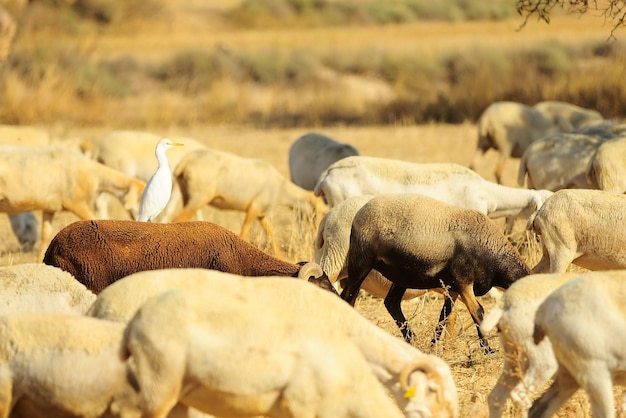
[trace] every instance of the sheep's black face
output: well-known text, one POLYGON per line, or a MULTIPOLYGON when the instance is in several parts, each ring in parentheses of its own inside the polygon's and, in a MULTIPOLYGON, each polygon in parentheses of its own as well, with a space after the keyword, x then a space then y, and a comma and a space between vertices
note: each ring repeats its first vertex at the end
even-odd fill
POLYGON ((330 281, 327 275, 324 273, 323 275, 318 277, 312 276, 309 277, 307 281, 316 285, 321 288, 329 291, 339 296, 338 292, 337 291, 330 281))

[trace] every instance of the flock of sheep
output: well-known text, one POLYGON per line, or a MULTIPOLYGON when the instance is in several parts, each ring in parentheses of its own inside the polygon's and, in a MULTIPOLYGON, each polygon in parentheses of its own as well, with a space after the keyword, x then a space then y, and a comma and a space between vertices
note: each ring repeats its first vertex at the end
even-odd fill
POLYGON ((589 396, 594 417, 615 417, 614 384, 626 384, 626 285, 625 180, 621 147, 623 124, 606 120, 597 112, 561 102, 543 102, 534 106, 498 101, 487 108, 478 122, 478 145, 472 167, 490 147, 500 152, 495 175, 500 181, 503 164, 520 157, 519 188, 488 181, 470 168, 450 163, 417 163, 360 155, 355 147, 314 132, 301 136, 289 148, 289 179, 265 160, 244 158, 210 148, 190 138, 171 138, 182 145, 167 152, 173 188, 168 204, 152 222, 136 222, 141 194, 156 168, 155 149, 161 137, 145 132, 113 131, 88 146, 77 142, 56 143, 43 132, 25 132, 16 127, 0 126, 0 211, 11 215, 11 227, 26 250, 39 241, 38 262, 0 268, 0 336, 0 417, 311 417, 460 417, 457 390, 449 365, 439 357, 421 352, 410 343, 416 337, 401 309, 401 302, 433 290, 444 293, 443 305, 433 335, 434 345, 455 316, 453 305, 460 298, 473 319, 483 352, 494 352, 484 336, 497 329, 504 358, 503 372, 488 398, 490 417, 501 417, 510 398, 523 416, 550 417, 581 387, 589 396), (267 216, 278 206, 290 208, 297 222, 315 218, 314 260, 285 261, 267 216), (381 298, 404 338, 397 338, 365 318, 352 307, 361 289, 381 298), (542 243, 543 256, 536 266, 529 266, 507 235, 515 218, 522 218, 542 243), (246 212, 239 234, 202 219, 199 210, 207 205, 246 212), (259 220, 275 253, 269 254, 246 241, 254 219, 259 220), (80 218, 52 236, 52 217, 58 211, 70 211, 80 218), (486 312, 478 298, 495 289, 505 290, 493 308, 486 312), (123 206, 126 219, 109 219, 114 204, 123 206), (593 271, 586 273, 566 272, 572 263, 593 271), (31 211, 43 211, 41 229, 31 211), (493 222, 497 218, 508 218, 506 229, 493 222), (42 167, 56 175, 40 176, 42 167))

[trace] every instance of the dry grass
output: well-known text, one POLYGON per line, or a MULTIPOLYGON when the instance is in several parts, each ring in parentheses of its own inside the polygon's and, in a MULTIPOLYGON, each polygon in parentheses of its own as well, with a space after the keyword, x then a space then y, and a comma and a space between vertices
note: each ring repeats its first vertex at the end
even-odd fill
MULTIPOLYGON (((486 397, 501 373, 502 355, 500 351, 493 355, 486 356, 480 351, 474 326, 449 331, 440 345, 433 347, 429 345, 442 302, 441 296, 431 295, 425 297, 403 302, 403 309, 417 335, 413 344, 422 351, 439 355, 450 364, 459 391, 461 417, 481 417, 487 414, 486 397)), ((353 143, 363 154, 395 158, 418 162, 435 162, 452 161, 465 164, 471 159, 475 144, 475 126, 468 123, 460 125, 438 125, 324 129, 323 132, 339 140, 353 143)), ((197 127, 173 129, 157 134, 177 133, 193 136, 213 147, 245 156, 268 159, 287 176, 287 151, 291 143, 308 129, 266 130, 227 126, 197 127)), ((306 227, 294 224, 294 217, 287 213, 274 213, 273 221, 287 258, 294 261, 312 258, 313 224, 306 227)), ((380 299, 364 296, 357 301, 356 309, 372 321, 400 338, 400 334, 380 299)), ((0 237, 0 263, 4 265, 35 261, 35 253, 22 253, 17 250, 17 243, 9 231, 8 222, 4 217, 0 226, 4 233, 0 237)), ((528 237, 519 222, 512 238, 517 244, 526 260, 532 265, 538 261, 539 249, 533 237, 528 237)), ((205 219, 216 222, 238 232, 244 219, 241 213, 205 209, 205 219)), ((590 417, 589 408, 586 398, 579 394, 559 413, 558 417, 590 417)), ((108 130, 104 128, 73 130, 68 134, 94 139, 108 130)), ((252 242, 269 251, 262 229, 255 223, 251 233, 252 242)), ((496 156, 489 153, 478 171, 488 178, 492 178, 491 172, 496 156)), ((72 214, 63 213, 54 220, 55 231, 75 219, 72 214)), ((505 183, 514 185, 516 163, 510 162, 505 173, 505 183)), ((471 323, 470 316, 461 302, 457 306, 460 318, 457 323, 471 323)), ((517 413, 509 404, 505 417, 516 417, 517 413)), ((493 306, 494 301, 487 297, 482 302, 487 310, 493 306)), ((490 345, 499 349, 497 336, 489 336, 490 345)))

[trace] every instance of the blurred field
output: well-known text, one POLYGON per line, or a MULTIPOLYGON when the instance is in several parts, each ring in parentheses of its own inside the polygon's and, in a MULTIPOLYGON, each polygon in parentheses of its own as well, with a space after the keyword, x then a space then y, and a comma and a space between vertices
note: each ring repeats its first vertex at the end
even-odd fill
MULTIPOLYGON (((486 356, 480 352, 474 327, 451 330, 440 346, 433 347, 429 345, 442 302, 439 296, 433 295, 403 303, 403 309, 417 335, 413 344, 423 351, 441 356, 451 365, 459 392, 461 417, 486 417, 486 397, 498 378, 502 365, 502 353, 486 356)), ((417 162, 453 162, 468 164, 473 154, 475 143, 475 125, 467 123, 459 125, 439 125, 380 127, 361 128, 357 127, 326 128, 318 130, 339 140, 352 143, 365 155, 396 158, 417 162)), ((267 159, 277 166, 287 176, 287 150, 292 142, 308 129, 270 129, 264 130, 233 126, 198 127, 153 132, 165 135, 175 133, 192 136, 215 148, 245 156, 267 159)), ((313 258, 312 243, 314 228, 294 224, 293 217, 287 213, 277 212, 272 219, 288 258, 295 261, 313 258)), ((7 218, 3 216, 0 220, 0 264, 5 265, 35 261, 35 253, 21 253, 9 228, 7 218)), ((372 321, 400 338, 400 334, 380 299, 364 296, 359 299, 356 308, 372 321)), ((238 232, 244 216, 239 213, 205 209, 205 220, 216 222, 238 232)), ((512 238, 519 243, 521 252, 532 266, 538 261, 538 249, 533 238, 528 239, 519 224, 512 238)), ((559 417, 590 417, 587 399, 579 394, 560 412, 559 417)), ((478 171, 491 180, 495 153, 489 153, 478 171)), ((257 245, 269 251, 260 227, 255 222, 250 239, 257 245)), ((73 135, 95 138, 108 130, 102 128, 71 131, 73 135)), ((55 231, 77 218, 64 212, 55 218, 55 231)), ((507 167, 505 178, 507 185, 514 185, 517 164, 513 160, 507 167)), ((469 325, 470 318, 463 304, 459 302, 456 306, 462 320, 469 325)), ((487 310, 493 305, 493 300, 485 296, 482 301, 487 310)), ((490 336, 490 344, 496 348, 500 347, 496 336, 490 336)), ((510 406, 505 416, 514 418, 517 414, 510 406)))

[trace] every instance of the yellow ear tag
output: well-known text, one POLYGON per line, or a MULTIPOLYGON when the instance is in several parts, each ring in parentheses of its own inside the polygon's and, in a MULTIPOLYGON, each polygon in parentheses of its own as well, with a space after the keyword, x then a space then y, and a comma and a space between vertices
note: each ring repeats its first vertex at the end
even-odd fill
POLYGON ((403 398, 408 399, 414 396, 416 391, 416 388, 414 387, 410 387, 405 391, 404 396, 405 397, 403 398))

